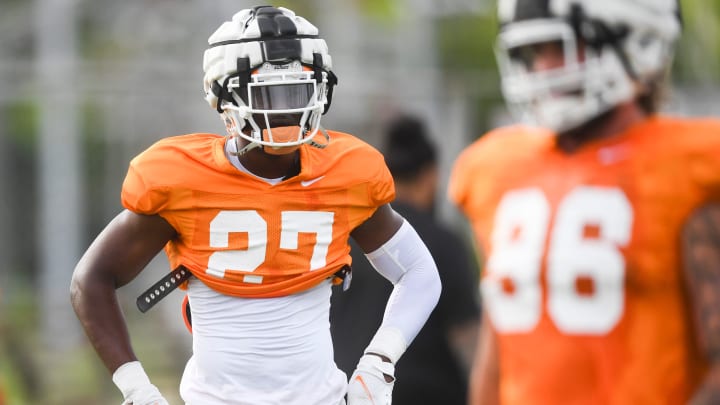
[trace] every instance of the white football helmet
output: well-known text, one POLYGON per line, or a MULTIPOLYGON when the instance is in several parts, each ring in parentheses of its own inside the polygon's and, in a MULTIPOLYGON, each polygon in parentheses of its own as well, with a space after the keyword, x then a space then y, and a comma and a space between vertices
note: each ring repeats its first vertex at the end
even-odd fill
POLYGON ((331 70, 332 61, 325 41, 318 37, 318 29, 305 19, 282 7, 261 6, 250 9, 244 9, 234 15, 231 21, 223 23, 208 39, 209 47, 204 54, 204 88, 207 102, 221 114, 229 135, 246 139, 250 143, 238 152, 242 154, 256 147, 262 147, 266 153, 277 154, 289 153, 305 143, 323 148, 327 143, 327 135, 325 142, 315 142, 314 137, 320 132, 320 118, 328 109, 331 103, 333 87, 338 80, 331 70))
POLYGON ((671 65, 674 45, 681 32, 680 10, 678 0, 499 0, 498 15, 501 26, 496 48, 498 62, 502 79, 502 91, 510 109, 520 120, 549 128, 559 133, 578 127, 621 103, 634 99, 647 92, 652 83, 663 78, 671 65), (544 43, 555 43, 561 46, 564 63, 561 67, 542 70, 533 70, 533 47, 544 43))

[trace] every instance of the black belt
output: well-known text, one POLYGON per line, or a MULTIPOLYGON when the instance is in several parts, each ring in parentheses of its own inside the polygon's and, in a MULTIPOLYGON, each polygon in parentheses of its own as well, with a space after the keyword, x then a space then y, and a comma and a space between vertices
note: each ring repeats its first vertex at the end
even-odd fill
MULTIPOLYGON (((163 277, 144 292, 136 299, 136 304, 141 313, 145 313, 157 303, 168 295, 173 291, 181 284, 190 278, 192 274, 185 266, 181 265, 163 277)), ((352 271, 350 265, 345 265, 331 276, 341 278, 344 292, 349 288, 352 277, 352 271)))

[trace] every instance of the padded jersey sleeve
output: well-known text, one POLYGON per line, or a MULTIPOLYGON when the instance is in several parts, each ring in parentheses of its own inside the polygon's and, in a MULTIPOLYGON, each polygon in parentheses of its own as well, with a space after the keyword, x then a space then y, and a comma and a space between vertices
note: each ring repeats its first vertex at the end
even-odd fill
POLYGON ((395 191, 394 182, 390 172, 383 158, 376 152, 375 160, 372 164, 374 170, 369 183, 369 196, 371 205, 376 206, 376 207, 391 202, 395 197, 395 191))
POLYGON ((333 181, 337 182, 338 188, 346 189, 348 194, 347 202, 350 208, 350 223, 352 228, 363 222, 373 214, 378 207, 394 200, 395 196, 395 187, 393 179, 382 154, 372 146, 359 139, 347 134, 339 134, 331 145, 335 150, 329 151, 335 153, 333 160, 334 167, 326 171, 332 173, 333 181))
MULTIPOLYGON (((214 154, 225 137, 207 133, 194 133, 163 138, 132 159, 121 190, 121 201, 124 207, 132 211, 143 214, 157 214, 171 209, 188 208, 182 205, 191 203, 186 185, 198 183, 198 176, 205 176, 212 169, 219 170, 214 164, 214 154)), ((206 184, 214 180, 207 177, 201 177, 200 184, 206 184)))
POLYGON ((448 197, 450 201, 462 209, 467 198, 468 191, 467 187, 468 183, 467 175, 469 171, 470 158, 469 155, 470 153, 468 148, 462 152, 453 165, 448 182, 448 197))
POLYGON ((132 160, 122 186, 121 195, 121 201, 123 206, 129 210, 137 213, 149 215, 156 214, 164 209, 168 200, 168 188, 153 184, 148 175, 153 172, 149 167, 146 156, 151 151, 146 151, 141 154, 132 160))
POLYGON ((361 199, 356 201, 374 209, 395 199, 395 188, 393 179, 382 154, 373 146, 354 136, 342 133, 336 133, 336 138, 331 145, 337 148, 335 160, 336 164, 342 166, 341 175, 341 180, 344 187, 350 186, 354 193, 361 193, 365 196, 355 195, 361 199))
POLYGON ((469 217, 473 208, 479 204, 478 197, 487 196, 492 189, 493 173, 489 172, 487 168, 487 161, 485 154, 485 140, 481 138, 473 143, 461 153, 453 166, 448 184, 448 196, 449 200, 459 207, 469 217))
POLYGON ((504 179, 523 176, 528 162, 536 161, 539 155, 547 152, 554 144, 554 136, 546 130, 518 125, 512 125, 495 129, 482 136, 470 145, 460 154, 453 167, 448 186, 448 198, 461 209, 468 217, 473 217, 475 212, 483 212, 499 198, 502 191, 504 179))
MULTIPOLYGON (((147 215, 161 214, 166 211, 182 208, 191 202, 185 186, 189 182, 196 182, 197 173, 202 171, 207 164, 198 164, 198 162, 208 162, 212 161, 213 142, 223 138, 210 134, 190 134, 161 139, 131 160, 121 191, 121 201, 124 207, 134 212, 147 215)), ((211 179, 202 179, 207 183, 211 179)))
POLYGON ((199 133, 194 134, 175 136, 162 139, 157 142, 131 160, 121 191, 121 202, 124 207, 133 212, 146 215, 162 215, 175 229, 180 230, 182 221, 187 222, 187 217, 183 218, 178 213, 186 212, 198 202, 192 195, 197 184, 215 184, 219 180, 211 176, 221 171, 214 166, 213 155, 218 146, 214 144, 224 139, 216 135, 199 133))

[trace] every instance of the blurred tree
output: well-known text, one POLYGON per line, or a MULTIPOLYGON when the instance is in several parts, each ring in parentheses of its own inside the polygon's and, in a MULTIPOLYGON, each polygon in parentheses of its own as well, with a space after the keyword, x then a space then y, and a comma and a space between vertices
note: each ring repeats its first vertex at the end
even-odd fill
POLYGON ((375 20, 387 23, 391 23, 397 19, 400 11, 398 2, 389 0, 356 0, 359 9, 368 17, 375 20))
POLYGON ((494 10, 490 9, 486 13, 444 17, 438 20, 438 45, 439 59, 445 81, 460 90, 467 98, 472 110, 472 127, 477 129, 476 133, 468 135, 470 141, 484 132, 492 125, 492 118, 495 106, 503 104, 499 83, 500 79, 497 71, 494 52, 494 45, 498 28, 494 10))
POLYGON ((683 35, 678 45, 675 61, 674 76, 678 84, 690 84, 713 85, 718 86, 720 82, 720 3, 716 0, 682 0, 681 4, 683 13, 684 29, 683 35))

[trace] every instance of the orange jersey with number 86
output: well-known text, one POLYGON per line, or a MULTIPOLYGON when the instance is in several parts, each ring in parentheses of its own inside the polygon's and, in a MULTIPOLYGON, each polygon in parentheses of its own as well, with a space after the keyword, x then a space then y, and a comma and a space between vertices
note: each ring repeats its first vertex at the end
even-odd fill
POLYGON ((469 218, 480 249, 487 255, 481 283, 483 301, 498 341, 500 368, 500 395, 502 404, 683 404, 700 382, 706 367, 693 338, 692 315, 685 296, 680 247, 683 224, 692 212, 703 204, 720 201, 720 125, 717 121, 653 118, 611 138, 592 141, 570 155, 556 148, 554 135, 539 130, 520 127, 503 128, 487 135, 468 148, 457 161, 451 177, 449 194, 469 218))

